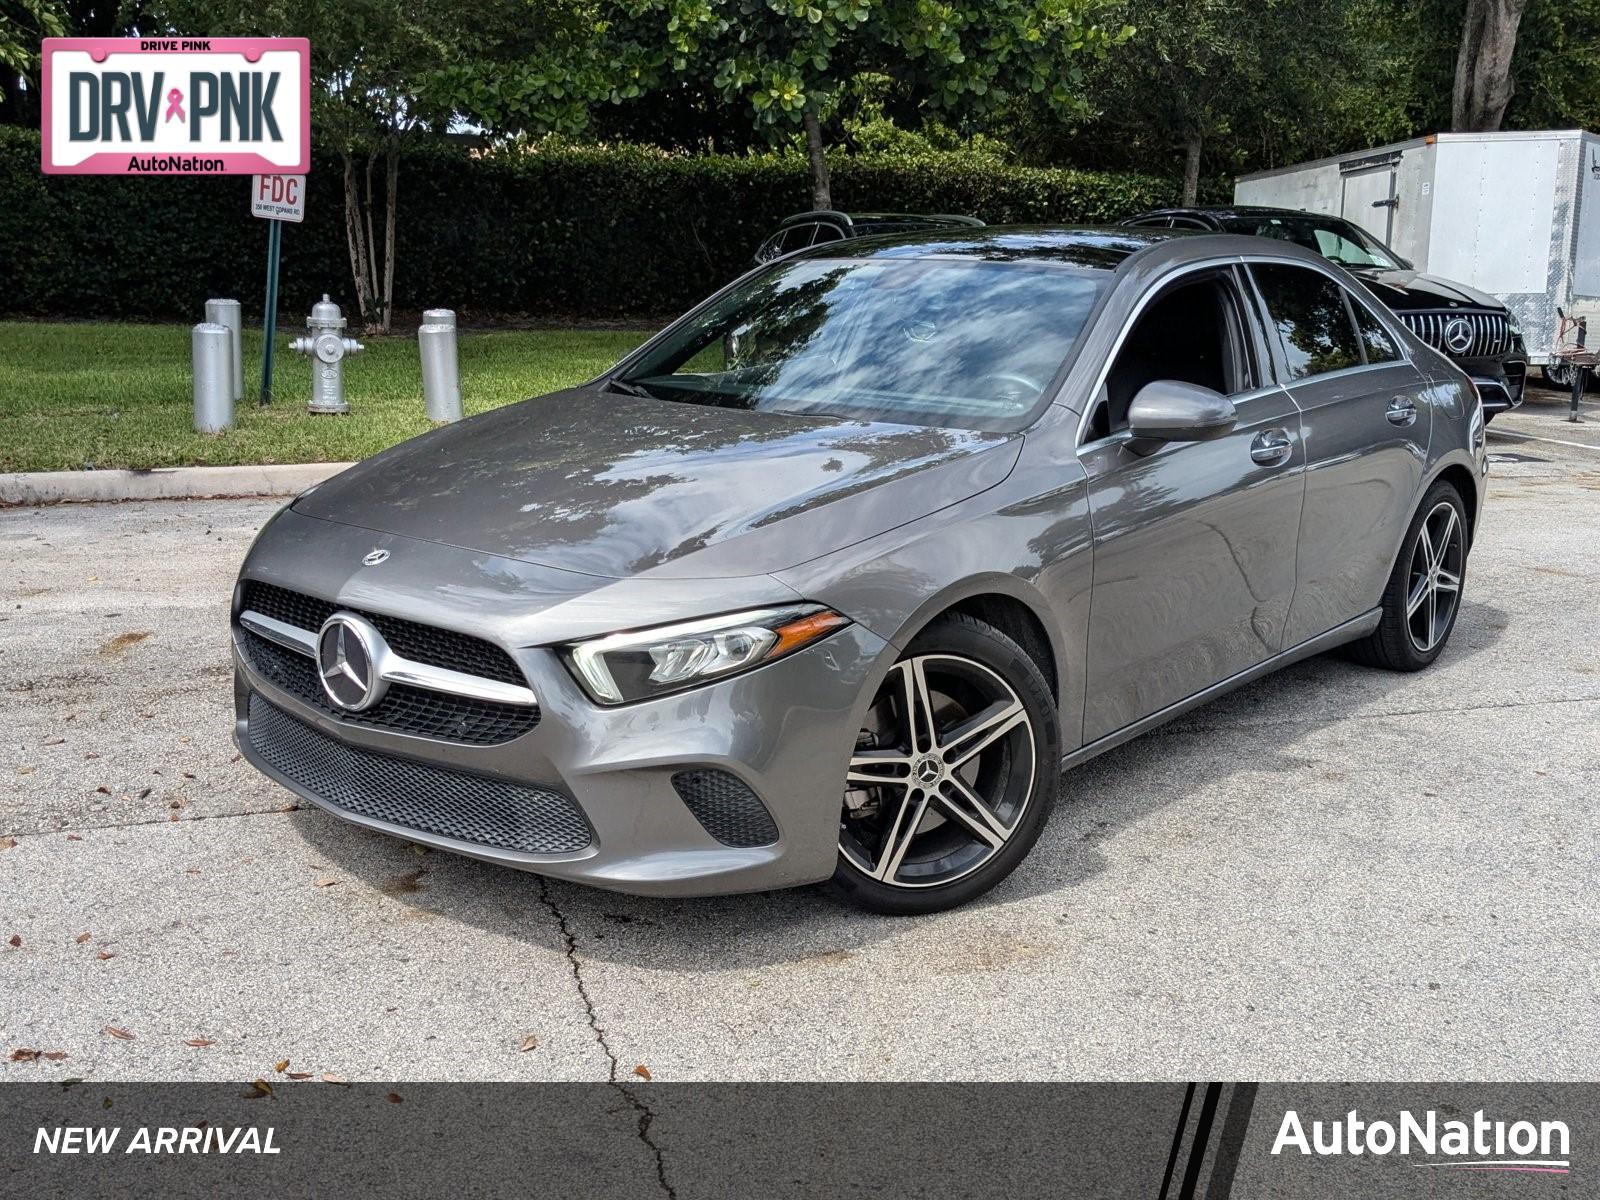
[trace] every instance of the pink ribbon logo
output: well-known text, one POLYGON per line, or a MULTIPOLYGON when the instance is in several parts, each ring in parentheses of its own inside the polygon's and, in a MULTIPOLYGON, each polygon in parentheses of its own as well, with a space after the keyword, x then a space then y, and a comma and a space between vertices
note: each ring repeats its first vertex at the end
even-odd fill
POLYGON ((165 115, 164 122, 169 122, 175 117, 181 121, 187 120, 182 106, 183 94, 180 89, 174 88, 168 94, 169 104, 165 115))

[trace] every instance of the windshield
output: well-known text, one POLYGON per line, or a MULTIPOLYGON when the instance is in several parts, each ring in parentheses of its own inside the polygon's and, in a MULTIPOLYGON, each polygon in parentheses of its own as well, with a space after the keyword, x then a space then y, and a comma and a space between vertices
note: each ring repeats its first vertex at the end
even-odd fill
POLYGON ((1403 269, 1405 264, 1382 244, 1355 225, 1343 219, 1309 214, 1261 216, 1242 214, 1223 218, 1221 222, 1227 231, 1289 241, 1318 253, 1326 259, 1349 267, 1374 267, 1386 269, 1403 269))
POLYGON ((1051 264, 943 258, 808 258, 777 264, 708 306, 613 381, 612 386, 676 401, 748 409, 988 430, 1029 414, 1073 346, 1109 275, 1051 264))

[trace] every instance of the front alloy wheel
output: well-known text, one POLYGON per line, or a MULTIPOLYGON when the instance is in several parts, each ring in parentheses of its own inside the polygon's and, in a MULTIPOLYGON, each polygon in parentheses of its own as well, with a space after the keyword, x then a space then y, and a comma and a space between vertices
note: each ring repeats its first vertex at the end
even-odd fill
POLYGON ((917 639, 877 690, 849 763, 840 821, 840 863, 834 886, 856 902, 881 911, 926 913, 962 903, 995 885, 1020 861, 1040 833, 1055 787, 1058 754, 1050 695, 1036 665, 1015 643, 989 626, 965 617, 950 617, 937 623, 917 639))

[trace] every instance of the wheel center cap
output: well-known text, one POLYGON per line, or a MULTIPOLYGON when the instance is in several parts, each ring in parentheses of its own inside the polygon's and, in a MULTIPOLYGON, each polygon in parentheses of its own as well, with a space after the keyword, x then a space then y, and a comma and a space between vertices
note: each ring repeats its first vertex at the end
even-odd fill
POLYGON ((931 784, 937 781, 943 774, 942 764, 936 759, 932 757, 925 757, 918 762, 915 769, 915 774, 918 781, 924 784, 931 784))

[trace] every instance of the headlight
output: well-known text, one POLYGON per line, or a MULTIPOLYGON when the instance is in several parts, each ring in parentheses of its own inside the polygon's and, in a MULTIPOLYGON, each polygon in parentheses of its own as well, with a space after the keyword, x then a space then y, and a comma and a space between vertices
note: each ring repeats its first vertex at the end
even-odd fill
POLYGON ((848 624, 848 619, 820 605, 802 604, 754 610, 607 636, 566 646, 563 651, 575 675, 597 703, 614 705, 670 693, 719 679, 783 657, 848 624))
POLYGON ((1486 426, 1481 396, 1475 384, 1470 384, 1472 395, 1472 405, 1469 420, 1469 443, 1472 453, 1477 454, 1486 446, 1486 426))

